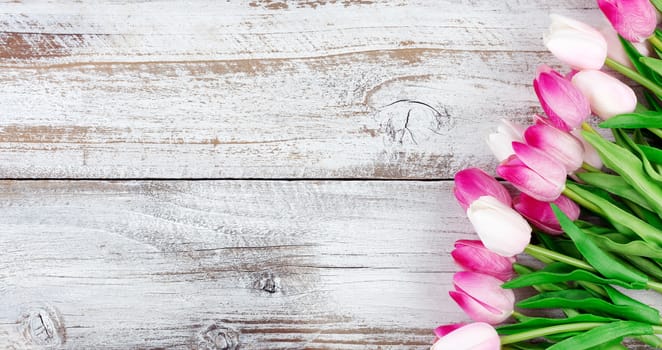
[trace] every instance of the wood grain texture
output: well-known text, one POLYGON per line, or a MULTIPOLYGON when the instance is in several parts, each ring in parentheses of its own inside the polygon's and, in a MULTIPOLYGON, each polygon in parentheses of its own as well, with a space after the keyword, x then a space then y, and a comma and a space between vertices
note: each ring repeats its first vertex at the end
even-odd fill
POLYGON ((424 347, 432 341, 431 327, 445 321, 466 319, 446 294, 450 287, 451 274, 456 270, 449 255, 453 239, 474 237, 460 208, 451 201, 450 183, 427 182, 280 182, 274 181, 130 182, 0 181, 0 252, 0 338, 21 349, 30 338, 31 343, 70 349, 95 348, 205 348, 204 334, 210 332, 229 345, 209 349, 235 349, 231 344, 239 344, 242 349, 306 348, 349 349, 378 348, 408 349, 424 347))
POLYGON ((600 15, 592 0, 536 1, 462 1, 306 0, 296 1, 257 0, 238 2, 198 1, 191 3, 166 1, 110 2, 87 4, 64 2, 0 3, 0 156, 0 177, 9 178, 448 178, 468 164, 488 167, 495 163, 481 140, 500 118, 525 119, 539 109, 530 84, 537 65, 544 62, 554 63, 540 41, 550 12, 559 12, 597 24, 600 15))

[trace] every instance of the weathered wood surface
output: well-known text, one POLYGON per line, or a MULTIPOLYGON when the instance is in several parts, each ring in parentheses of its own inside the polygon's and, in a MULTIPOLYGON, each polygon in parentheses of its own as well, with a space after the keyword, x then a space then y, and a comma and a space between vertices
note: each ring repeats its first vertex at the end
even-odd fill
POLYGON ((18 347, 25 339, 72 349, 113 348, 197 348, 203 331, 214 325, 243 349, 302 348, 422 348, 432 340, 431 327, 445 321, 467 319, 446 294, 451 284, 451 273, 456 270, 449 255, 453 239, 474 237, 460 208, 452 202, 449 182, 352 182, 272 181, 132 182, 0 181, 0 348, 4 348, 3 339, 18 347), (40 332, 41 323, 54 316, 62 323, 58 331, 40 332))
POLYGON ((560 12, 595 23, 600 16, 592 0, 535 1, 307 0, 290 1, 260 0, 233 2, 211 1, 185 2, 161 1, 82 3, 63 2, 7 2, 0 5, 0 178, 447 178, 469 164, 485 166, 495 163, 481 141, 499 118, 525 119, 539 109, 530 85, 537 64, 553 61, 540 41, 550 12, 560 12))

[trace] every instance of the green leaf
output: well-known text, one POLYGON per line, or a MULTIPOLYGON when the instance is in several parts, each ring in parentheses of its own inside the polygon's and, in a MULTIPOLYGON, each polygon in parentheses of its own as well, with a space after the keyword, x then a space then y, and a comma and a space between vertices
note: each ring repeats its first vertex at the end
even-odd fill
POLYGON ((633 113, 627 113, 614 116, 600 123, 599 126, 603 128, 658 128, 662 127, 662 113, 655 111, 647 111, 649 112, 633 113))
POLYGON ((641 316, 646 318, 650 323, 656 324, 660 324, 660 314, 658 310, 650 306, 628 296, 624 294, 612 287, 604 285, 602 288, 606 292, 612 303, 616 305, 630 307, 634 309, 640 310, 641 316))
POLYGON ((653 5, 658 11, 662 12, 662 0, 650 0, 650 1, 653 5))
POLYGON ((586 260, 599 272, 606 277, 620 280, 630 283, 633 288, 645 288, 648 281, 647 276, 627 268, 614 259, 606 252, 601 249, 591 240, 589 236, 579 229, 555 204, 550 204, 563 230, 573 241, 586 260))
POLYGON ((633 44, 619 35, 618 36, 619 40, 625 52, 635 69, 645 77, 657 83, 660 83, 659 75, 654 72, 647 66, 640 61, 640 58, 645 57, 645 56, 641 54, 633 44))
POLYGON ((645 198, 655 212, 662 213, 662 188, 647 176, 643 169, 642 161, 633 154, 595 134, 583 132, 583 137, 598 151, 605 165, 619 174, 629 184, 645 198))
POLYGON ((652 243, 640 240, 636 240, 625 243, 621 243, 614 240, 616 235, 623 236, 619 234, 614 234, 602 235, 590 233, 585 231, 599 247, 607 251, 618 253, 622 255, 648 257, 662 259, 662 247, 652 243))
POLYGON ((652 162, 660 164, 662 164, 662 150, 659 149, 654 147, 642 145, 639 145, 639 148, 647 159, 652 162))
POLYGON ((656 111, 662 111, 662 107, 657 99, 654 94, 647 90, 644 90, 644 96, 647 102, 652 109, 656 111))
POLYGON ((649 325, 637 322, 625 321, 619 321, 597 327, 578 335, 555 344, 548 348, 548 350, 583 350, 598 346, 605 343, 609 343, 614 340, 623 338, 628 336, 643 335, 650 335, 654 334, 653 328, 649 325))
POLYGON ((659 188, 659 183, 662 183, 662 175, 659 174, 656 169, 653 168, 649 160, 645 156, 645 155, 638 145, 621 129, 615 129, 616 133, 620 134, 625 142, 629 145, 628 146, 632 151, 642 162, 645 174, 649 176, 653 180, 657 181, 657 183, 653 182, 653 184, 657 184, 659 188))
POLYGON ((639 61, 658 74, 662 74, 662 60, 644 56, 643 56, 639 58, 639 61))
POLYGON ((556 262, 547 265, 543 269, 519 276, 503 284, 503 288, 513 289, 537 285, 545 285, 563 282, 578 281, 583 281, 601 284, 612 284, 631 289, 641 289, 645 288, 646 284, 626 282, 619 279, 612 279, 601 277, 589 271, 578 269, 563 263, 556 262))
POLYGON ((620 176, 601 173, 595 173, 587 172, 585 173, 578 173, 576 174, 581 180, 590 185, 600 188, 618 196, 625 198, 649 210, 653 210, 644 197, 642 196, 620 176))
POLYGON ((605 300, 594 297, 588 292, 584 290, 570 289, 569 290, 545 292, 521 301, 516 304, 517 307, 528 309, 570 308, 584 310, 593 313, 600 313, 608 315, 615 318, 643 322, 651 324, 659 324, 660 320, 659 315, 649 307, 645 307, 629 305, 616 305, 605 300))
POLYGON ((536 317, 532 317, 523 322, 503 325, 496 328, 497 332, 501 335, 506 335, 518 333, 531 329, 536 329, 567 324, 589 322, 602 322, 606 323, 616 321, 618 319, 590 314, 580 314, 580 315, 567 318, 556 318, 536 317))

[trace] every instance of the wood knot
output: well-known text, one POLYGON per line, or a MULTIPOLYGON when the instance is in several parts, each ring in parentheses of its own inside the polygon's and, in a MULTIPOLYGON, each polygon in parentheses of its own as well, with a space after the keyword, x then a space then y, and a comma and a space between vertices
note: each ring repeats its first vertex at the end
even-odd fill
POLYGON ((254 284, 254 287, 259 290, 272 294, 278 292, 281 288, 280 282, 280 278, 276 277, 273 273, 269 272, 264 272, 266 273, 261 274, 254 284))
POLYGON ((236 350, 239 346, 239 333, 232 329, 226 327, 222 327, 216 324, 212 324, 199 334, 198 350, 236 350))
POLYGON ((29 344, 48 346, 55 346, 64 344, 65 340, 65 329, 61 317, 55 308, 51 306, 44 306, 28 310, 22 314, 18 322, 20 332, 29 344))

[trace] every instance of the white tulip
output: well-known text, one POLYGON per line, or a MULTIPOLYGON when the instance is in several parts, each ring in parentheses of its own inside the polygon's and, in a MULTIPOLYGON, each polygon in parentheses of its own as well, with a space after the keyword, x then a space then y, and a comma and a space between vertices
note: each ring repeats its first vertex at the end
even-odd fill
POLYGON ((516 211, 495 198, 490 196, 483 196, 474 201, 469 207, 467 211, 468 217, 484 246, 497 254, 508 257, 522 253, 530 241, 532 229, 526 220, 516 211))

